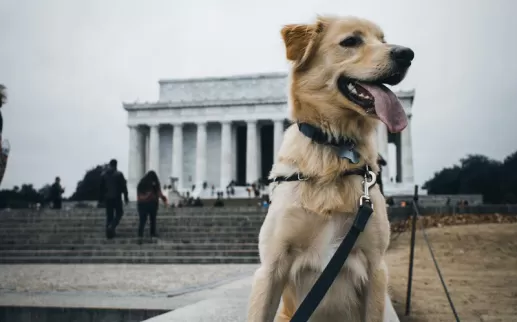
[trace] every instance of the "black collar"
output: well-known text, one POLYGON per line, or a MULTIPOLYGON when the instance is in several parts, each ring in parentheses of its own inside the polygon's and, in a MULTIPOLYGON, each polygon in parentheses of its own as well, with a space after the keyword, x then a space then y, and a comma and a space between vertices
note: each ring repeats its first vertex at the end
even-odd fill
POLYGON ((356 164, 359 162, 360 157, 359 153, 355 149, 356 143, 353 139, 345 137, 341 137, 338 139, 330 136, 319 128, 314 126, 307 123, 297 123, 300 132, 310 139, 314 142, 319 144, 328 145, 334 147, 339 157, 348 159, 351 163, 356 164))

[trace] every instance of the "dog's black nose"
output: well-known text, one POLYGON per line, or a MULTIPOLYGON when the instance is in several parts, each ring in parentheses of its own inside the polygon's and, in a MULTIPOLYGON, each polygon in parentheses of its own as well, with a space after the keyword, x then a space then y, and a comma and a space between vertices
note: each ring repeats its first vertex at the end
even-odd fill
POLYGON ((411 62, 414 58, 414 51, 409 48, 400 46, 396 46, 391 49, 391 50, 390 54, 392 58, 399 66, 404 67, 409 67, 411 64, 411 62))

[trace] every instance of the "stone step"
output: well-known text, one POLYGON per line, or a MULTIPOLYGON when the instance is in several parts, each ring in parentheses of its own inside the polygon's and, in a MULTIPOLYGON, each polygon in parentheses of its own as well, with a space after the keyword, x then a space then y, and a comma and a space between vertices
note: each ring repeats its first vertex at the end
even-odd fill
POLYGON ((51 256, 41 257, 9 257, 8 258, 0 257, 0 264, 54 264, 105 264, 142 264, 146 263, 151 264, 230 264, 252 264, 259 263, 259 256, 248 257, 240 256, 219 256, 215 257, 193 256, 162 257, 156 256, 143 257, 129 256, 106 257, 102 256, 72 257, 51 256))
POLYGON ((115 249, 107 250, 55 250, 51 249, 43 250, 4 250, 0 251, 0 258, 35 257, 95 257, 99 256, 108 257, 192 257, 190 256, 197 257, 242 257, 240 256, 249 257, 258 256, 258 249, 252 250, 235 249, 231 250, 210 250, 198 249, 176 250, 164 250, 150 249, 144 250, 138 249, 139 245, 135 245, 134 249, 127 249, 119 250, 115 249))
MULTIPOLYGON (((0 220, 11 218, 27 218, 50 217, 54 217, 65 218, 77 216, 105 216, 105 209, 88 209, 84 210, 80 209, 73 209, 69 211, 54 211, 48 210, 44 211, 22 210, 0 211, 0 220)), ((230 207, 226 208, 186 208, 179 210, 167 210, 159 209, 157 214, 165 216, 176 216, 180 215, 185 216, 194 216, 198 217, 202 216, 225 215, 233 214, 240 215, 265 215, 266 211, 255 208, 249 208, 230 207)), ((124 213, 130 215, 136 215, 139 213, 134 209, 124 209, 124 213)))
MULTIPOLYGON (((166 225, 189 225, 187 226, 196 225, 202 226, 223 225, 231 225, 229 226, 239 225, 244 223, 261 224, 264 220, 264 218, 230 218, 226 219, 218 218, 208 218, 204 220, 196 219, 192 219, 188 220, 184 219, 175 219, 161 218, 157 218, 157 222, 166 225)), ((98 220, 93 219, 83 220, 73 220, 59 221, 50 219, 45 221, 33 222, 20 222, 16 223, 10 222, 0 222, 0 228, 9 229, 13 228, 36 227, 53 227, 76 226, 85 226, 89 225, 96 226, 103 225, 107 222, 105 218, 98 220)), ((123 217, 120 222, 120 225, 137 225, 140 221, 136 218, 129 218, 123 217)), ((150 223, 148 219, 146 223, 150 223)))
MULTIPOLYGON (((40 223, 49 222, 64 223, 68 221, 106 221, 106 215, 92 215, 90 216, 73 216, 65 218, 61 217, 48 217, 44 218, 40 217, 29 217, 1 218, 0 222, 4 224, 29 223, 40 223)), ((266 217, 260 214, 252 215, 221 215, 199 216, 165 216, 159 213, 156 217, 163 220, 180 221, 213 221, 226 220, 230 221, 237 220, 262 220, 266 217)), ((139 216, 135 214, 124 214, 122 218, 127 219, 139 220, 139 216)))
MULTIPOLYGON (((169 234, 182 233, 222 233, 226 232, 230 233, 239 232, 253 232, 258 233, 261 228, 262 224, 246 224, 230 226, 231 225, 208 225, 204 226, 196 225, 164 225, 157 222, 156 227, 158 233, 165 233, 169 234)), ((105 224, 100 224, 102 225, 74 226, 40 227, 10 228, 0 227, 0 236, 13 236, 39 234, 77 234, 100 233, 104 233, 105 229, 105 224)), ((138 224, 132 225, 124 225, 120 224, 116 227, 116 231, 125 234, 132 234, 138 230, 138 224)), ((149 222, 144 227, 144 232, 149 232, 150 228, 149 222)))
POLYGON ((136 249, 148 251, 159 250, 228 250, 254 250, 258 249, 258 243, 194 243, 166 243, 152 240, 149 238, 144 238, 142 246, 135 243, 127 243, 123 244, 119 243, 109 243, 110 241, 106 241, 107 243, 101 244, 82 244, 62 243, 64 244, 50 243, 27 244, 19 245, 4 245, 0 244, 0 251, 5 250, 10 250, 14 251, 23 250, 32 250, 36 251, 41 250, 120 250, 129 250, 136 249))
MULTIPOLYGON (((129 236, 118 236, 112 240, 108 240, 100 234, 87 238, 73 236, 75 237, 65 238, 57 236, 47 236, 40 239, 14 238, 8 238, 0 239, 0 244, 7 245, 21 245, 28 244, 51 243, 64 243, 68 244, 72 243, 77 244, 100 244, 117 243, 126 244, 137 243, 136 234, 129 236)), ((258 235, 255 234, 250 236, 236 236, 232 235, 210 236, 195 236, 171 237, 161 236, 162 240, 168 243, 191 243, 195 244, 204 243, 258 243, 258 235)))
MULTIPOLYGON (((72 221, 59 223, 51 222, 34 223, 12 224, 0 224, 0 230, 5 231, 22 229, 47 229, 75 227, 104 227, 107 221, 103 220, 104 221, 72 221)), ((263 221, 261 220, 245 220, 205 221, 201 222, 187 221, 174 221, 157 219, 156 223, 161 226, 168 227, 170 226, 175 227, 191 227, 195 226, 202 227, 233 227, 262 225, 263 221)), ((139 221, 135 220, 127 220, 123 217, 117 227, 133 227, 138 226, 139 221)), ((146 224, 146 226, 150 224, 149 219, 146 224)))
MULTIPOLYGON (((157 224, 157 229, 162 234, 170 235, 174 234, 195 233, 219 234, 222 233, 258 233, 261 227, 260 225, 225 226, 178 226, 157 224)), ((17 236, 37 234, 79 234, 83 235, 104 232, 104 225, 99 225, 95 226, 82 226, 56 227, 50 228, 30 227, 15 229, 5 229, 4 227, 0 228, 0 236, 17 236)), ((120 224, 116 229, 117 233, 129 234, 134 233, 138 230, 138 225, 131 226, 127 225, 121 226, 120 224)), ((149 224, 147 224, 144 230, 149 230, 149 224)))
MULTIPOLYGON (((48 224, 52 223, 58 225, 66 224, 71 222, 75 223, 106 222, 106 216, 92 216, 88 217, 58 218, 39 218, 29 219, 17 218, 9 220, 0 220, 3 225, 13 225, 36 224, 48 224)), ((216 216, 194 217, 188 217, 182 216, 172 217, 157 216, 157 220, 167 222, 180 223, 184 222, 191 223, 220 222, 228 222, 253 221, 263 221, 265 217, 263 216, 216 216)), ((120 221, 139 221, 139 217, 133 216, 128 216, 124 215, 120 221)))
MULTIPOLYGON (((95 230, 89 231, 82 231, 84 230, 46 233, 30 232, 23 231, 15 232, 11 235, 0 235, 0 243, 7 238, 9 239, 14 238, 21 239, 44 240, 51 237, 54 238, 61 238, 64 240, 77 237, 86 238, 99 237, 104 235, 105 233, 104 227, 100 227, 95 230)), ((203 235, 216 238, 222 236, 247 237, 251 236, 258 237, 259 230, 254 228, 242 229, 234 229, 229 231, 229 232, 217 229, 212 231, 203 230, 199 232, 191 231, 176 231, 172 232, 165 230, 157 229, 158 234, 163 238, 180 238, 199 237, 203 235)), ((117 229, 116 232, 119 237, 130 237, 136 234, 137 230, 136 227, 132 229, 117 229)), ((149 227, 147 227, 146 232, 147 234, 149 231, 149 227)))

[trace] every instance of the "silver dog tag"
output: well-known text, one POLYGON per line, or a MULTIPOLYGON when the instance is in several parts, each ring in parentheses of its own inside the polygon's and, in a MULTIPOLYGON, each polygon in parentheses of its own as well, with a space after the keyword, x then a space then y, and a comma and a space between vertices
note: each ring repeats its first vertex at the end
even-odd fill
POLYGON ((337 152, 339 157, 348 159, 351 163, 356 164, 360 161, 360 157, 358 152, 353 149, 352 148, 351 150, 349 145, 344 145, 339 147, 337 152))

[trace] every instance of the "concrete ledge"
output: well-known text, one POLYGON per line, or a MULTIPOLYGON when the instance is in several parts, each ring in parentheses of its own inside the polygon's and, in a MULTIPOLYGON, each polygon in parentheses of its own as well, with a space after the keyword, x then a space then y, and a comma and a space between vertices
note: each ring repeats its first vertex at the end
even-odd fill
MULTIPOLYGON (((160 315, 144 321, 145 322, 231 322, 241 322, 246 320, 246 314, 248 302, 248 297, 242 298, 230 298, 208 299, 183 307, 171 312, 160 315)), ((400 322, 400 321, 394 309, 390 297, 386 295, 385 317, 384 322, 400 322)))
POLYGON ((120 309, 82 308, 23 307, 10 307, 0 306, 0 321, 17 322, 37 322, 60 321, 89 322, 109 321, 112 322, 139 322, 145 319, 164 313, 164 310, 120 309))
POLYGON ((218 299, 209 299, 201 301, 191 305, 186 306, 171 312, 163 314, 144 321, 147 322, 217 322, 241 322, 246 320, 247 298, 237 299, 220 298, 218 299))

